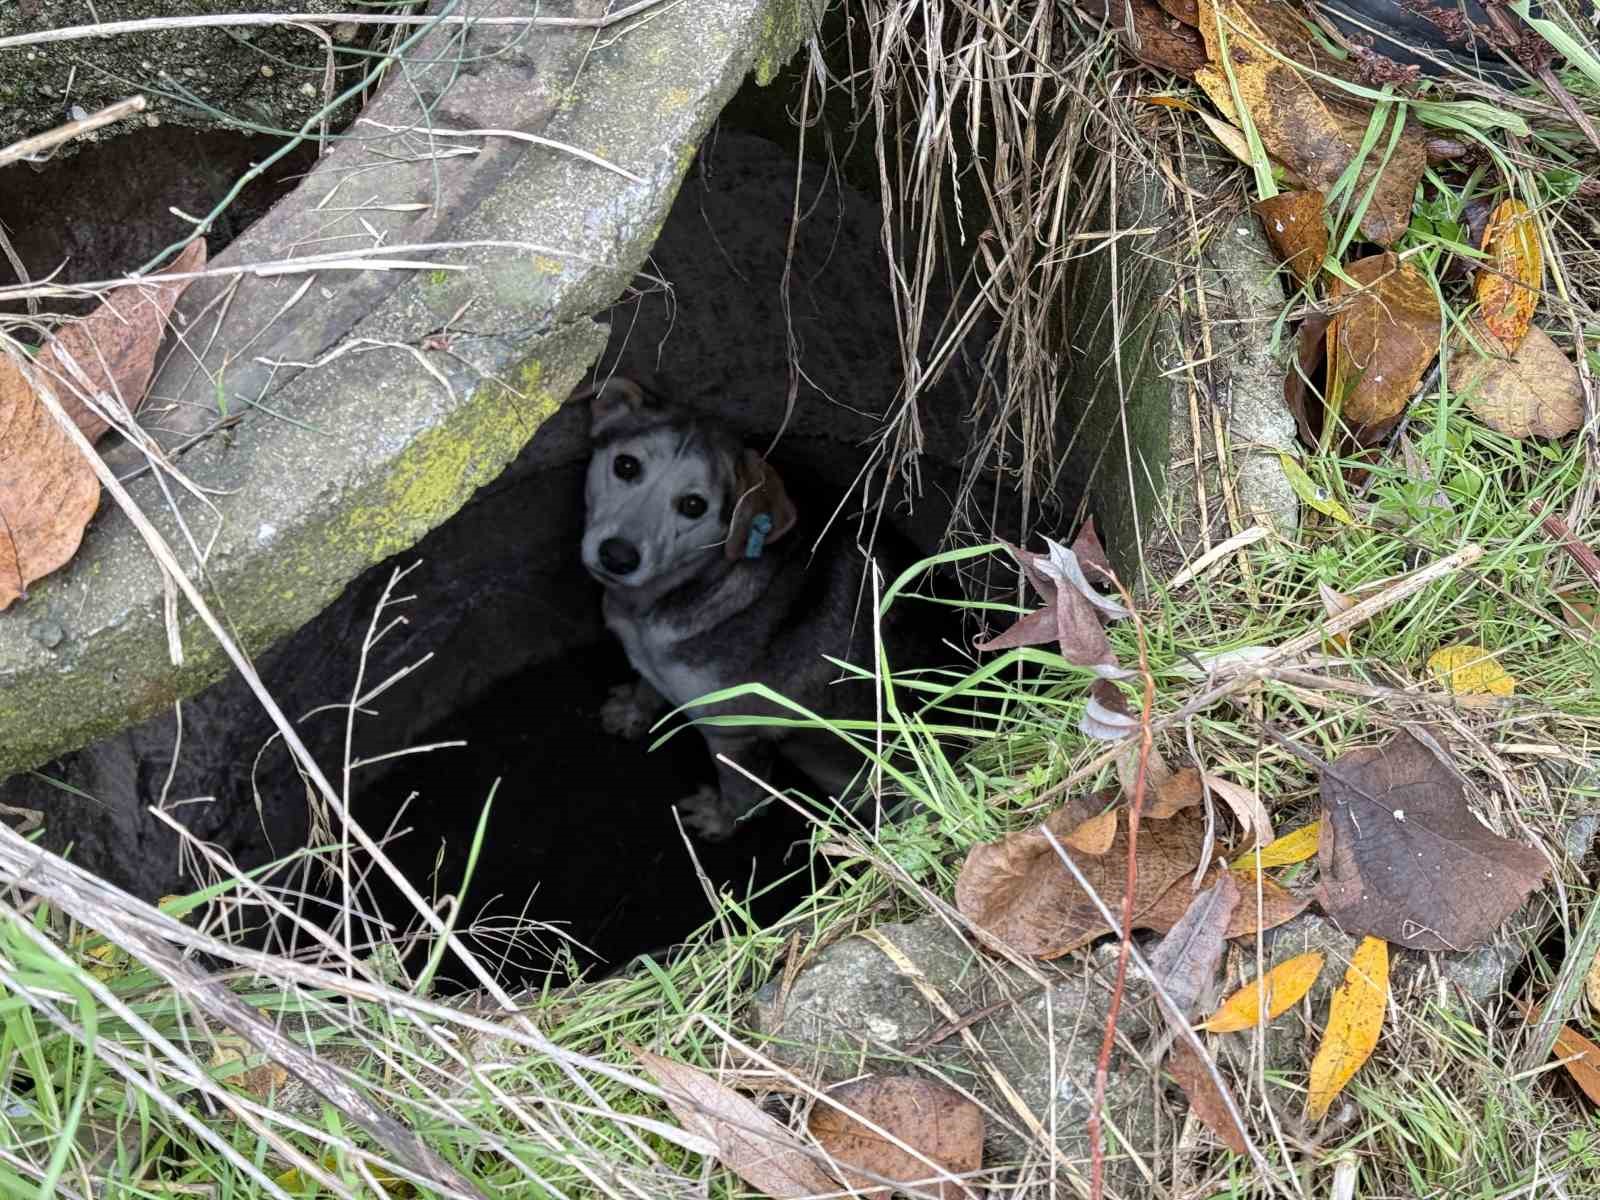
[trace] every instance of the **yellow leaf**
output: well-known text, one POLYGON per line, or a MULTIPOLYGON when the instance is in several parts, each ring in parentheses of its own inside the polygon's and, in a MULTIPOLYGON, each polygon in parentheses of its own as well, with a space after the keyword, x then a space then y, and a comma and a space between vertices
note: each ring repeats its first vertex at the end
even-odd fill
POLYGON ((1298 497, 1309 506, 1343 524, 1352 526, 1356 523, 1343 505, 1331 497, 1327 491, 1315 484, 1295 459, 1286 452, 1280 452, 1280 460, 1284 474, 1298 497))
MULTIPOLYGON (((1308 860, 1318 852, 1320 821, 1314 821, 1279 837, 1259 850, 1259 864, 1262 869, 1288 865, 1308 860)), ((1249 851, 1234 859, 1231 865, 1235 869, 1252 871, 1258 863, 1257 851, 1249 851)))
POLYGON ((1324 956, 1318 952, 1308 952, 1281 962, 1255 981, 1232 994, 1201 1027, 1213 1033, 1233 1032, 1255 1027, 1262 1006, 1261 997, 1265 990, 1265 1019, 1270 1020, 1284 1012, 1304 996, 1318 977, 1324 962, 1324 956))
POLYGON ((1428 660, 1428 668, 1438 676, 1450 691, 1462 696, 1485 695, 1507 697, 1515 692, 1516 680, 1498 664, 1491 652, 1480 646, 1468 643, 1462 643, 1437 650, 1428 660))
POLYGON ((1586 994, 1590 1005, 1596 1012, 1600 1012, 1600 952, 1597 953, 1586 974, 1585 985, 1586 994))
POLYGON ((1332 995, 1325 1035, 1311 1066, 1307 1093, 1307 1118, 1313 1122, 1323 1118, 1335 1098, 1375 1049, 1382 1027, 1388 996, 1388 944, 1381 938, 1367 936, 1355 950, 1343 981, 1332 995))
POLYGON ((1529 330, 1543 279, 1542 253, 1536 225, 1528 207, 1516 199, 1507 199, 1496 207, 1486 224, 1481 248, 1487 252, 1487 260, 1478 269, 1475 280, 1475 294, 1480 306, 1483 321, 1510 353, 1515 353, 1529 330))

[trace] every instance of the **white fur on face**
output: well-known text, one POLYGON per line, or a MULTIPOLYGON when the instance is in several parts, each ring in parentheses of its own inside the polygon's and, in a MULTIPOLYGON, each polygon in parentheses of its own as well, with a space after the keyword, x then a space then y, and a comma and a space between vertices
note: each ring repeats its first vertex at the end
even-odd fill
POLYGON ((581 554, 586 568, 609 587, 636 589, 675 583, 692 575, 712 556, 719 556, 728 531, 721 523, 728 472, 711 452, 703 437, 664 427, 615 440, 595 451, 589 465, 586 487, 587 514, 581 554), (613 576, 602 567, 598 548, 611 537, 630 543, 640 555, 639 567, 625 576, 613 576), (704 499, 705 511, 697 517, 685 516, 678 507, 683 498, 694 494, 704 499), (639 464, 633 479, 623 479, 616 473, 616 461, 626 455, 639 464))

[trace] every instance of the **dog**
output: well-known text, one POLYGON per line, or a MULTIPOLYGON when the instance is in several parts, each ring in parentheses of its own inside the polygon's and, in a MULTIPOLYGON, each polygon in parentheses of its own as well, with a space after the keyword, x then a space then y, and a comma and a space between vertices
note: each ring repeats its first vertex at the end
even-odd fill
MULTIPOLYGON (((603 588, 603 621, 622 644, 640 682, 615 689, 600 715, 608 733, 641 738, 666 711, 741 684, 762 684, 811 712, 837 719, 870 718, 876 705, 871 680, 846 680, 826 655, 871 669, 875 647, 870 592, 862 588, 866 557, 838 536, 826 538, 813 552, 801 515, 777 470, 720 423, 693 414, 669 400, 658 383, 615 377, 579 392, 589 402, 592 451, 587 473, 582 563, 603 588)), ((720 840, 770 794, 763 785, 780 756, 838 797, 865 763, 862 756, 828 732, 761 725, 699 727, 716 764, 718 783, 677 802, 685 824, 704 839, 720 840)), ((688 707, 689 716, 796 717, 793 712, 757 696, 688 707)), ((904 642, 892 611, 882 627, 887 642, 904 642)))

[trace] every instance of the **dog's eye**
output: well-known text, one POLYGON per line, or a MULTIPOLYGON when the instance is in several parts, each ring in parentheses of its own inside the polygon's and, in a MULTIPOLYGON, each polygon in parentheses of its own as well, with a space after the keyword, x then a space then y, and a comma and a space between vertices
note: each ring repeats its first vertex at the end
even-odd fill
POLYGON ((616 477, 625 481, 629 481, 638 477, 641 472, 641 464, 637 459, 629 455, 618 455, 615 459, 613 465, 613 471, 616 477))
POLYGON ((688 494, 679 498, 677 502, 677 511, 686 518, 697 518, 705 514, 707 510, 707 503, 704 497, 697 494, 688 494))

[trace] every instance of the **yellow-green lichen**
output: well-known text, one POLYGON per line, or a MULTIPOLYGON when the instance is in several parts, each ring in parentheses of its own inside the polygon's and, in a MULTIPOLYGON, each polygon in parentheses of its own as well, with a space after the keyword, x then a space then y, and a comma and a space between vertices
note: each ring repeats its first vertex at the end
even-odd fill
POLYGON ((543 366, 535 359, 520 364, 513 373, 517 391, 508 397, 508 387, 492 380, 479 385, 471 401, 444 423, 420 435, 395 463, 375 503, 355 506, 344 522, 348 536, 361 540, 366 561, 377 561, 409 548, 425 533, 456 512, 478 487, 492 480, 516 454, 559 403, 540 387, 543 366))

